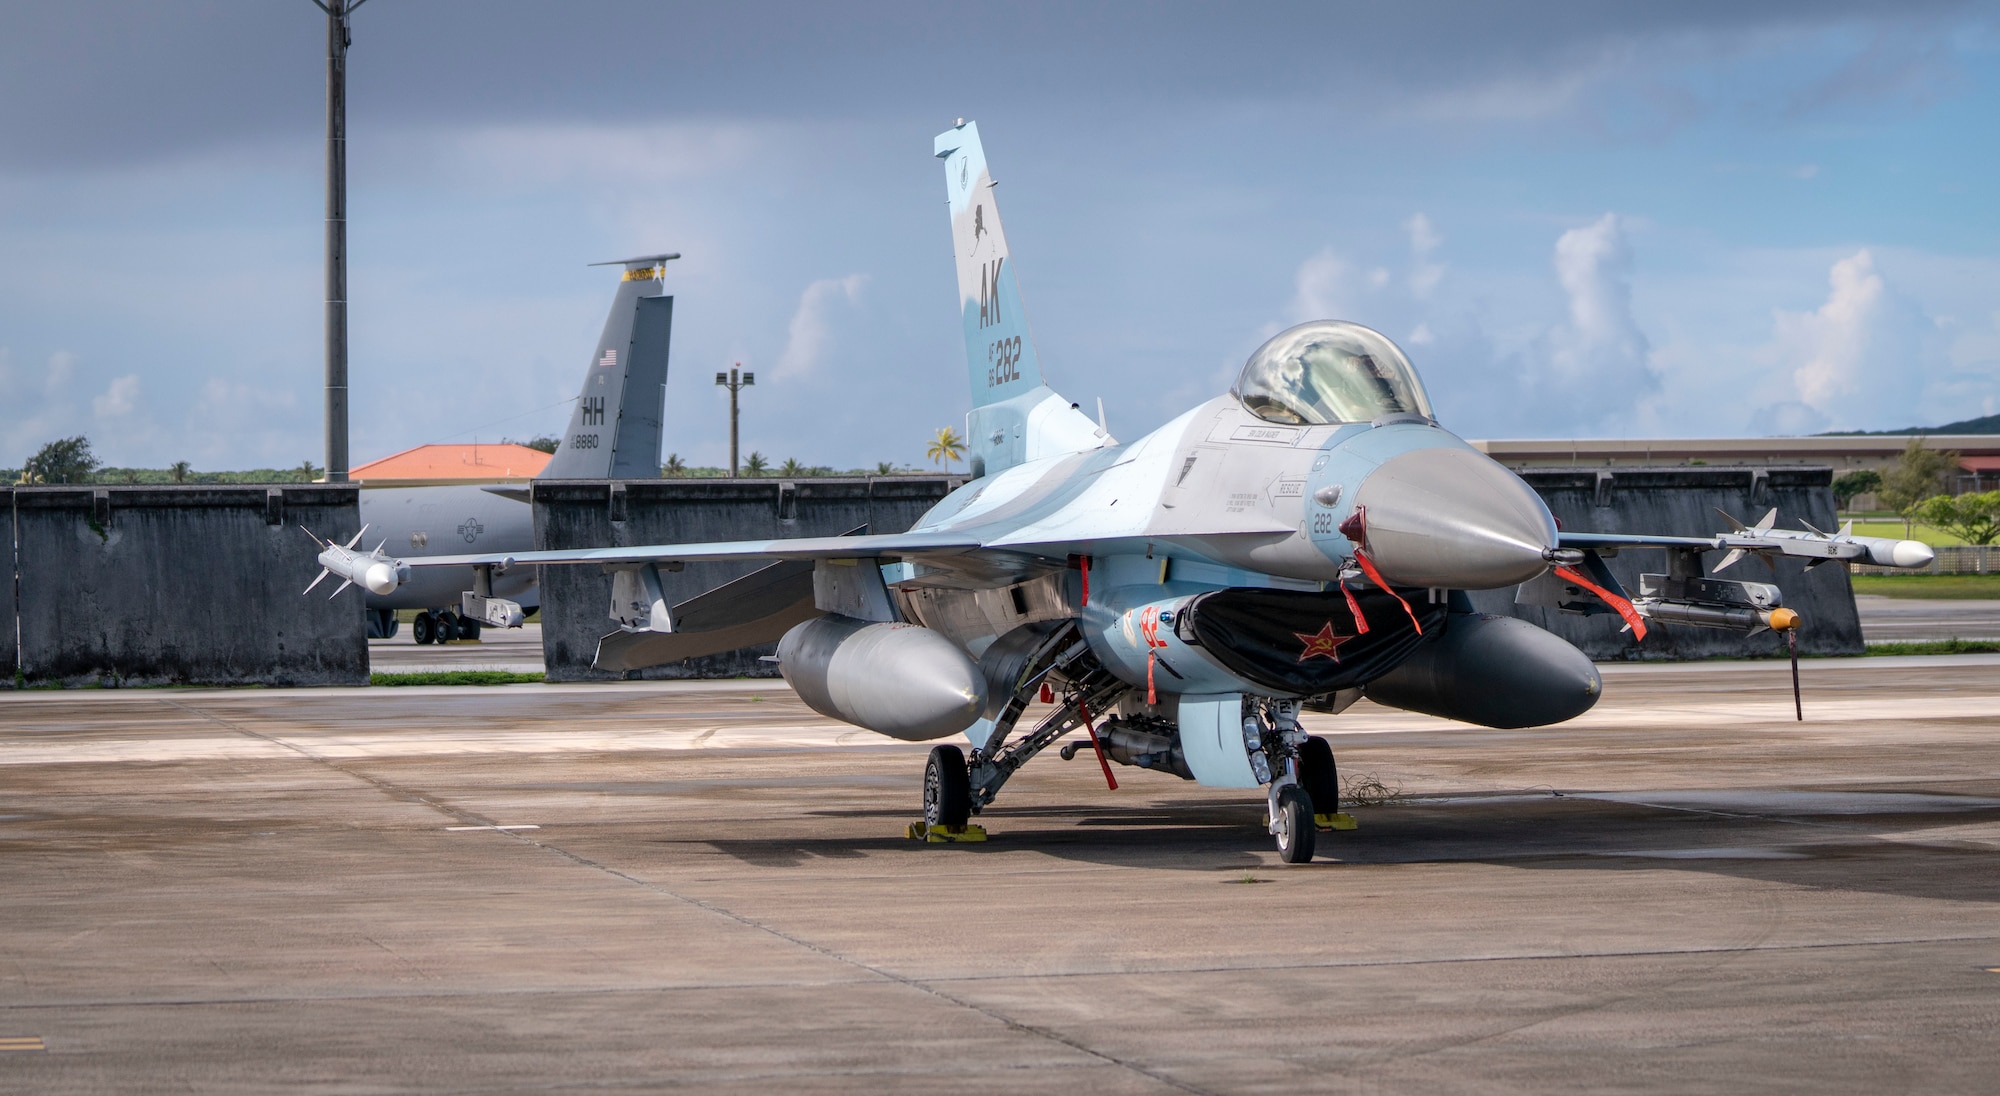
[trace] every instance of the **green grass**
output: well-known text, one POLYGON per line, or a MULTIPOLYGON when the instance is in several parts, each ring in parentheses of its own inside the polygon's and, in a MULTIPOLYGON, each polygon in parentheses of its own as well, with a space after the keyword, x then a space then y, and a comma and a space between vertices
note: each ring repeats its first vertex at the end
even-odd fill
POLYGON ((1965 541, 1942 530, 1919 522, 1911 524, 1906 535, 1904 522, 1899 519, 1884 520, 1858 520, 1854 522, 1853 535, 1897 539, 1916 539, 1934 547, 1965 545, 1965 541))
POLYGON ((1866 651, 1867 656, 1982 654, 2000 653, 2000 642, 1952 639, 1948 640, 1893 642, 1869 644, 1866 651))
POLYGON ((2000 599, 2000 574, 1863 574, 1851 576, 1853 591, 1857 594, 1919 599, 2000 599))
POLYGON ((543 673, 522 673, 502 671, 476 671, 427 671, 396 673, 370 673, 370 684, 374 686, 407 686, 464 685, 481 686, 540 683, 546 679, 543 673))

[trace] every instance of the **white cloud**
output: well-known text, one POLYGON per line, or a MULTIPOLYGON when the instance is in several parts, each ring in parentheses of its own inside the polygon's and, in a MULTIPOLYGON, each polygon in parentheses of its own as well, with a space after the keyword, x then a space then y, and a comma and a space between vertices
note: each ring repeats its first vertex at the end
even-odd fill
POLYGON ((1287 311, 1289 320, 1294 323, 1341 317, 1351 296, 1348 286, 1350 272, 1346 263, 1337 256, 1331 248, 1326 248, 1305 260, 1296 271, 1294 297, 1287 311))
POLYGON ((113 380, 103 395, 94 398, 92 404, 95 415, 100 418, 122 417, 130 415, 136 407, 140 389, 140 379, 135 373, 113 380))
POLYGON ((1835 263, 1829 273, 1830 295, 1821 308, 1809 313, 1779 313, 1776 320, 1778 341, 1806 359, 1791 372, 1800 402, 1826 412, 1858 391, 1865 360, 1871 352, 1872 332, 1883 309, 1885 287, 1870 253, 1865 249, 1835 263))
POLYGON ((1630 280, 1632 259, 1620 217, 1609 212, 1590 224, 1564 232, 1554 248, 1554 269, 1568 299, 1568 321, 1551 330, 1544 341, 1539 388, 1545 398, 1566 405, 1571 420, 1601 425, 1629 415, 1641 399, 1659 388, 1659 377, 1650 360, 1650 344, 1637 325, 1632 308, 1630 280))
POLYGON ((802 294, 789 326, 787 343, 778 360, 776 374, 781 377, 796 377, 811 373, 824 357, 831 341, 830 321, 833 304, 843 301, 851 306, 857 303, 868 278, 862 274, 851 274, 841 278, 820 279, 811 283, 802 294))
POLYGON ((43 380, 44 397, 52 399, 58 397, 67 386, 75 371, 75 355, 65 351, 59 351, 50 356, 43 380))
POLYGON ((1445 275, 1445 264, 1434 259, 1433 255, 1443 244, 1443 239, 1425 214, 1418 212, 1404 222, 1404 228, 1409 233, 1412 258, 1409 286, 1413 295, 1420 299, 1428 298, 1445 275))

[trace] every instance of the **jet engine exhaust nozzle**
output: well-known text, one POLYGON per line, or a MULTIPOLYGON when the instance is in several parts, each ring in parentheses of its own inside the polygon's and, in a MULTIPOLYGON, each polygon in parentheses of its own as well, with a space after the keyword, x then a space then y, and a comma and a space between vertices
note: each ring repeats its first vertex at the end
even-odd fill
POLYGON ((1558 532, 1553 518, 1539 496, 1518 477, 1483 454, 1470 449, 1426 448, 1395 455, 1368 474, 1355 495, 1356 509, 1365 513, 1365 548, 1371 562, 1391 582, 1401 585, 1459 589, 1492 589, 1519 584, 1546 572, 1556 551, 1558 532))

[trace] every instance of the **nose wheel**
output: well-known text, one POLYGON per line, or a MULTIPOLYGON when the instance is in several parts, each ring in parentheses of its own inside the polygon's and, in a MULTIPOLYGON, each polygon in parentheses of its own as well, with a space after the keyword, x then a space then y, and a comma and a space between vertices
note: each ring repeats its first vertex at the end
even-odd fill
POLYGON ((1314 854, 1317 830, 1315 823, 1312 800, 1302 789, 1295 785, 1288 785, 1279 789, 1275 798, 1273 819, 1271 827, 1281 859, 1286 863, 1297 864, 1309 862, 1314 854))

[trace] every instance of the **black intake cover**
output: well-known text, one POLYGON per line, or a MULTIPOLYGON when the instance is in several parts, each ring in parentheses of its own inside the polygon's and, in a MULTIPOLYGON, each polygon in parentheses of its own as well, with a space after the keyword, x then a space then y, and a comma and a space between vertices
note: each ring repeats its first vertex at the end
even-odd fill
MULTIPOLYGON (((1305 592, 1258 588, 1230 588, 1196 596, 1175 623, 1175 631, 1183 640, 1198 644, 1214 659, 1239 676, 1282 694, 1312 695, 1359 686, 1394 669, 1415 651, 1423 639, 1396 598, 1376 588, 1352 591, 1370 628, 1361 636, 1342 592, 1305 592), (1331 653, 1315 653, 1313 641, 1329 628, 1335 645, 1331 653)), ((1402 591, 1427 633, 1442 628, 1448 606, 1428 603, 1426 590, 1402 591)))

